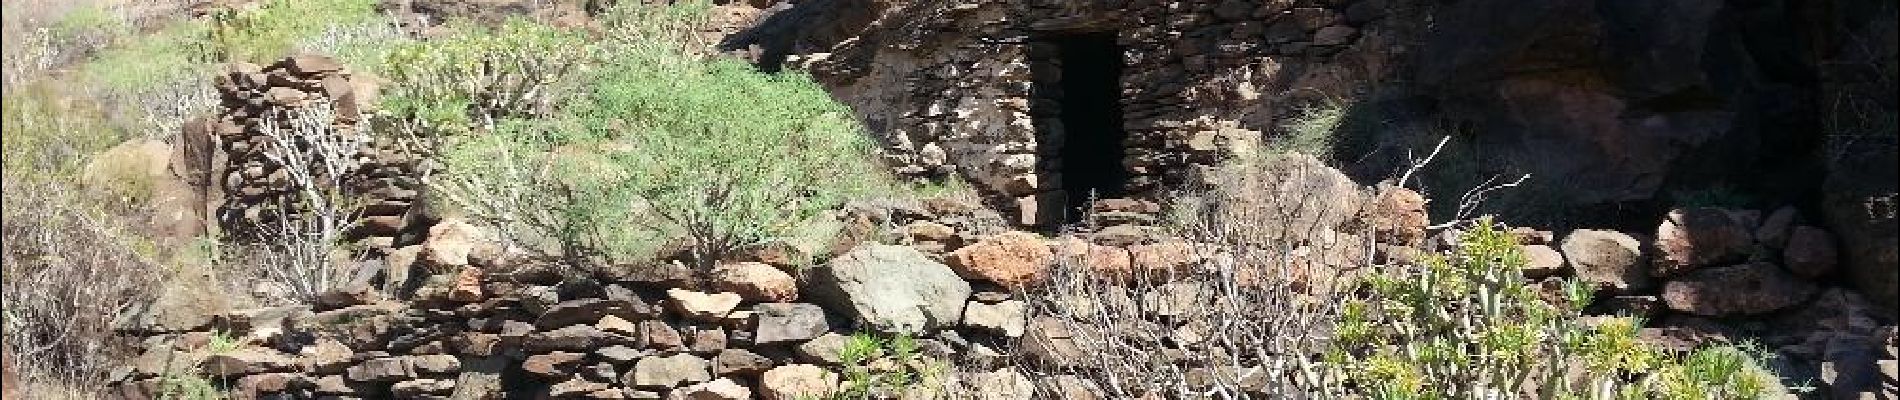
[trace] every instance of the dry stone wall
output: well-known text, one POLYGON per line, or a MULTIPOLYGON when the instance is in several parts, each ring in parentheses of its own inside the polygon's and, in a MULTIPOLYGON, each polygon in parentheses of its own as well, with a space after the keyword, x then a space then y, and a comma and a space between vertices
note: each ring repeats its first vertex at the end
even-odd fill
POLYGON ((1064 131, 1058 39, 1079 34, 1107 34, 1121 50, 1122 74, 1115 89, 1127 138, 1117 144, 1126 154, 1117 164, 1127 179, 1118 192, 1151 199, 1158 189, 1189 182, 1193 171, 1245 150, 1269 128, 1256 104, 1270 78, 1277 78, 1282 64, 1326 60, 1358 41, 1360 30, 1378 21, 1388 8, 1383 1, 1141 1, 918 2, 902 6, 828 52, 793 61, 809 67, 846 102, 854 105, 873 132, 883 136, 887 157, 900 173, 922 176, 962 175, 990 195, 990 204, 1007 211, 1023 226, 1056 223, 1073 210, 1049 210, 1069 196, 1089 196, 1065 190, 1059 150, 1067 140, 1087 140, 1064 131))
POLYGON ((418 242, 427 225, 412 210, 420 183, 417 168, 423 156, 404 149, 394 138, 373 136, 363 126, 375 101, 377 83, 373 77, 354 73, 332 59, 316 55, 297 55, 266 66, 244 63, 231 64, 215 81, 222 99, 221 108, 211 124, 220 153, 211 164, 220 196, 213 214, 218 227, 235 238, 255 238, 282 218, 308 218, 303 191, 308 185, 287 169, 295 166, 282 159, 288 154, 307 155, 321 141, 348 150, 329 158, 310 156, 305 159, 319 184, 331 181, 321 177, 326 168, 314 167, 318 163, 333 162, 345 173, 339 193, 350 197, 339 200, 339 208, 351 214, 343 222, 354 222, 347 237, 371 248, 384 249, 418 242), (297 118, 331 118, 330 123, 302 124, 297 118), (281 146, 298 146, 297 151, 283 151, 281 146))

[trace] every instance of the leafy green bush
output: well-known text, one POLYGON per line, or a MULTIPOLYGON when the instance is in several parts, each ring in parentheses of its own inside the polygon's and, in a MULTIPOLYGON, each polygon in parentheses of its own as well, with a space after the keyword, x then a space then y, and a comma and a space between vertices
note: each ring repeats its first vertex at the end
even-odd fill
POLYGON ((1281 134, 1269 140, 1267 145, 1269 153, 1279 154, 1290 153, 1306 154, 1325 159, 1332 156, 1336 132, 1345 121, 1347 113, 1346 105, 1341 101, 1329 98, 1295 108, 1296 114, 1288 119, 1280 126, 1281 134))
POLYGON ((1587 327, 1577 322, 1576 305, 1588 304, 1590 291, 1583 284, 1567 284, 1562 305, 1551 305, 1538 298, 1519 271, 1527 261, 1511 235, 1482 219, 1462 235, 1457 250, 1449 255, 1427 257, 1421 264, 1373 275, 1364 282, 1369 298, 1349 302, 1342 314, 1334 350, 1325 356, 1330 364, 1343 366, 1349 388, 1376 399, 1417 399, 1578 396, 1582 398, 1755 398, 1765 394, 1774 381, 1743 353, 1719 348, 1705 349, 1680 359, 1636 340, 1641 321, 1630 318, 1612 318, 1587 327), (1569 374, 1574 370, 1583 370, 1582 376, 1569 374))
POLYGON ((558 86, 585 65, 599 57, 597 47, 581 34, 515 18, 495 28, 462 25, 453 36, 398 45, 389 51, 380 68, 394 83, 383 101, 383 109, 421 124, 431 134, 455 134, 468 129, 493 130, 502 119, 532 117, 547 111, 567 90, 558 86))
POLYGON ((845 384, 828 398, 835 399, 854 399, 877 398, 901 393, 907 389, 933 382, 944 373, 944 366, 922 357, 917 340, 904 333, 884 339, 869 333, 861 332, 853 335, 839 353, 844 369, 842 376, 845 384))
POLYGON ((705 268, 736 248, 791 233, 801 223, 856 196, 892 186, 871 158, 871 144, 848 111, 802 73, 765 74, 740 61, 707 58, 664 45, 630 43, 654 37, 632 35, 609 38, 610 57, 585 76, 584 92, 556 107, 558 111, 544 120, 500 121, 494 134, 452 139, 444 147, 444 171, 431 185, 464 211, 514 232, 555 242, 564 256, 613 259, 640 255, 667 237, 681 234, 691 239, 693 257, 705 268))
POLYGON ((287 55, 300 39, 313 36, 335 27, 357 25, 380 16, 375 9, 379 0, 269 0, 259 9, 244 11, 227 10, 215 15, 209 36, 215 47, 214 59, 257 62, 269 62, 287 55))

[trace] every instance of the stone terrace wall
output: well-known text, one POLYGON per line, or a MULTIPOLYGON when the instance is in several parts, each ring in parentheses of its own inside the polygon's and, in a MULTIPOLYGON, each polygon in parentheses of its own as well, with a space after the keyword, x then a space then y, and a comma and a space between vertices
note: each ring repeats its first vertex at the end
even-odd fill
POLYGON ((266 66, 244 63, 231 64, 216 81, 222 107, 212 124, 221 153, 212 163, 214 181, 223 197, 215 205, 214 219, 222 231, 239 238, 255 238, 259 226, 273 226, 273 217, 305 215, 299 207, 298 185, 281 164, 269 158, 267 151, 278 143, 265 134, 267 117, 283 122, 285 116, 319 103, 328 104, 336 121, 324 134, 367 142, 348 161, 352 166, 344 191, 359 197, 344 201, 361 202, 360 219, 348 236, 370 248, 387 249, 419 242, 428 224, 410 211, 421 182, 416 168, 422 157, 402 149, 393 138, 377 137, 356 130, 375 103, 377 84, 373 77, 353 73, 328 57, 301 54, 266 66))
POLYGON ((915 2, 894 11, 828 52, 801 60, 845 102, 854 106, 873 132, 883 136, 888 159, 900 173, 924 176, 963 175, 991 196, 991 205, 1013 213, 1022 225, 1053 223, 1057 210, 1036 209, 1050 198, 1081 194, 1065 192, 1052 151, 1066 138, 1059 122, 1060 100, 1049 37, 1075 33, 1112 32, 1125 51, 1120 101, 1124 115, 1127 191, 1137 197, 1153 197, 1156 189, 1188 182, 1195 170, 1244 150, 1270 128, 1266 109, 1275 102, 1260 98, 1269 85, 1285 85, 1293 72, 1285 64, 1326 61, 1357 41, 1360 30, 1378 21, 1388 8, 1384 1, 1292 1, 1207 0, 1174 2, 1122 1, 915 2))

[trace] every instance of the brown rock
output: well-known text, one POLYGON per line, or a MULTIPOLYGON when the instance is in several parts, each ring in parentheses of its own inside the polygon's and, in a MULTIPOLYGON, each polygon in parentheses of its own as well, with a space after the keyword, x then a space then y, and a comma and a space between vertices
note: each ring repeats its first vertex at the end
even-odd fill
POLYGON ((1724 316, 1760 314, 1787 308, 1807 300, 1817 289, 1813 284, 1790 275, 1775 265, 1766 263, 1750 263, 1732 266, 1701 269, 1677 278, 1665 285, 1662 297, 1670 309, 1703 316, 1724 316))
POLYGON ((916 221, 905 227, 905 232, 913 241, 928 242, 949 243, 957 238, 955 229, 945 225, 931 221, 916 221))
POLYGON ((1531 279, 1540 279, 1546 277, 1561 275, 1568 272, 1563 255, 1549 246, 1543 245, 1526 245, 1521 248, 1526 257, 1526 264, 1523 270, 1525 277, 1531 279))
POLYGON ((1779 249, 1785 246, 1793 230, 1794 226, 1802 222, 1798 210, 1791 206, 1783 206, 1769 214, 1755 230, 1754 235, 1756 241, 1770 248, 1779 249))
POLYGON ((296 367, 295 360, 288 356, 271 350, 259 348, 242 348, 207 357, 201 364, 201 369, 204 374, 214 377, 232 378, 238 376, 291 370, 296 367))
POLYGON ((346 370, 346 375, 351 381, 362 382, 391 382, 400 381, 414 377, 415 373, 412 363, 406 357, 384 357, 366 360, 361 363, 346 370))
POLYGON ((1620 293, 1640 291, 1650 287, 1652 281, 1641 264, 1642 254, 1639 241, 1625 234, 1613 231, 1581 229, 1571 232, 1561 246, 1563 255, 1580 279, 1595 285, 1600 289, 1620 293))
POLYGON ((1368 206, 1362 219, 1365 226, 1371 229, 1376 239, 1383 243, 1406 245, 1421 244, 1425 236, 1425 229, 1429 224, 1429 218, 1425 210, 1426 201, 1422 195, 1409 189, 1390 185, 1380 185, 1378 194, 1368 206))
POLYGON ((485 245, 486 235, 481 229, 466 221, 456 218, 448 218, 430 227, 427 238, 422 244, 421 259, 434 265, 446 267, 455 266, 464 266, 469 264, 469 257, 479 245, 485 245))
POLYGON ((838 390, 838 375, 817 366, 806 364, 795 364, 773 368, 762 375, 759 384, 760 395, 766 400, 789 400, 809 398, 822 398, 838 390))
POLYGON ((669 299, 668 305, 676 312, 682 316, 692 320, 704 322, 716 322, 739 305, 743 299, 739 294, 727 292, 717 293, 706 293, 676 288, 665 291, 669 299))
POLYGON ((453 301, 469 303, 481 301, 485 296, 481 284, 483 274, 481 268, 471 267, 459 268, 453 285, 448 294, 448 298, 453 301))
POLYGON ((646 357, 638 361, 633 370, 623 378, 623 383, 632 387, 662 389, 676 387, 685 384, 704 382, 712 379, 706 361, 689 354, 678 354, 667 357, 646 357))
POLYGON ((699 354, 709 354, 718 352, 726 348, 727 344, 727 337, 724 330, 716 328, 703 328, 694 330, 691 336, 691 342, 689 347, 689 351, 699 354))
POLYGON ((672 350, 679 349, 684 347, 683 339, 677 330, 663 321, 653 320, 647 320, 640 323, 642 333, 641 342, 645 348, 660 350, 672 350))
POLYGON ((1753 233, 1747 229, 1726 210, 1706 207, 1672 210, 1657 228, 1654 247, 1659 251, 1650 275, 1661 277, 1672 276, 1707 266, 1736 261, 1745 257, 1753 243, 1753 233))
POLYGON ((796 279, 789 274, 768 264, 756 262, 740 262, 720 265, 713 272, 713 288, 718 291, 737 293, 743 300, 763 302, 788 302, 797 300, 798 290, 796 279))
POLYGON ((1783 251, 1783 261, 1785 266, 1796 274, 1806 278, 1815 278, 1830 274, 1835 268, 1839 257, 1833 236, 1823 229, 1807 226, 1794 227, 1783 251))
POLYGON ((240 378, 236 381, 235 394, 237 398, 245 398, 254 399, 267 397, 266 395, 283 393, 295 390, 300 390, 314 388, 314 381, 308 377, 301 374, 291 373, 266 373, 262 374, 251 375, 240 378))
POLYGON ((747 400, 752 399, 752 390, 728 378, 720 378, 714 380, 674 390, 668 393, 667 400, 747 400))
POLYGON ((1185 272, 1202 260, 1199 251, 1190 243, 1179 241, 1168 241, 1154 244, 1129 246, 1127 250, 1130 254, 1132 263, 1136 271, 1152 275, 1164 275, 1170 272, 1185 272))
POLYGON ((586 356, 582 353, 576 353, 556 351, 552 353, 532 355, 526 358, 521 365, 522 370, 533 376, 550 381, 568 376, 571 368, 576 365, 586 356))
POLYGON ((754 375, 764 371, 774 365, 773 360, 744 349, 724 349, 714 357, 712 366, 714 374, 719 376, 738 375, 754 375))
POLYGON ((432 395, 447 395, 455 390, 455 381, 451 379, 417 379, 393 384, 390 389, 392 394, 399 398, 421 398, 432 395))
POLYGON ((1054 259, 1053 253, 1049 246, 1040 236, 1025 232, 1014 231, 996 235, 953 252, 947 258, 947 263, 957 274, 966 278, 986 280, 1011 288, 1021 288, 1039 283, 1046 278, 1054 259))
POLYGON ((603 331, 638 337, 640 334, 639 326, 627 320, 617 316, 611 315, 604 315, 594 326, 603 331))

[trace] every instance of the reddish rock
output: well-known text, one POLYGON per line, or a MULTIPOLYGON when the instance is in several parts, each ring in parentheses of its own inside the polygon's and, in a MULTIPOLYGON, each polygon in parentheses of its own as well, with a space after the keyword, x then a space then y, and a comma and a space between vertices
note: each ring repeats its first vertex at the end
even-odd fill
POLYGON ((1133 265, 1129 252, 1125 248, 1093 244, 1074 237, 1068 237, 1059 241, 1055 249, 1060 260, 1071 263, 1077 263, 1098 276, 1111 276, 1126 277, 1132 275, 1133 265))
POLYGON ((989 281, 1011 288, 1021 288, 1039 283, 1047 278, 1048 270, 1054 262, 1054 255, 1049 245, 1039 236, 1031 233, 1013 231, 993 236, 953 252, 947 258, 947 263, 957 274, 966 278, 989 281))
POLYGON ((481 301, 485 296, 481 285, 483 273, 481 268, 469 266, 458 269, 456 278, 448 294, 449 299, 453 301, 469 303, 481 301))
POLYGON ((567 377, 569 373, 568 369, 577 364, 586 356, 582 353, 576 353, 557 351, 551 353, 532 355, 526 358, 521 365, 522 370, 533 376, 551 381, 567 377))
POLYGON ((1657 228, 1654 245, 1659 252, 1650 275, 1660 277, 1673 276, 1700 268, 1739 260, 1745 257, 1753 243, 1753 233, 1729 211, 1715 208, 1691 208, 1672 210, 1657 228))
POLYGON ((1808 278, 1815 278, 1829 274, 1834 270, 1839 260, 1838 251, 1833 236, 1823 229, 1807 226, 1794 227, 1783 251, 1783 261, 1785 266, 1796 274, 1808 278))
POLYGON ((1198 250, 1190 243, 1182 241, 1165 241, 1159 243, 1143 245, 1135 245, 1127 247, 1135 272, 1152 275, 1165 275, 1171 272, 1185 272, 1203 259, 1198 250))

